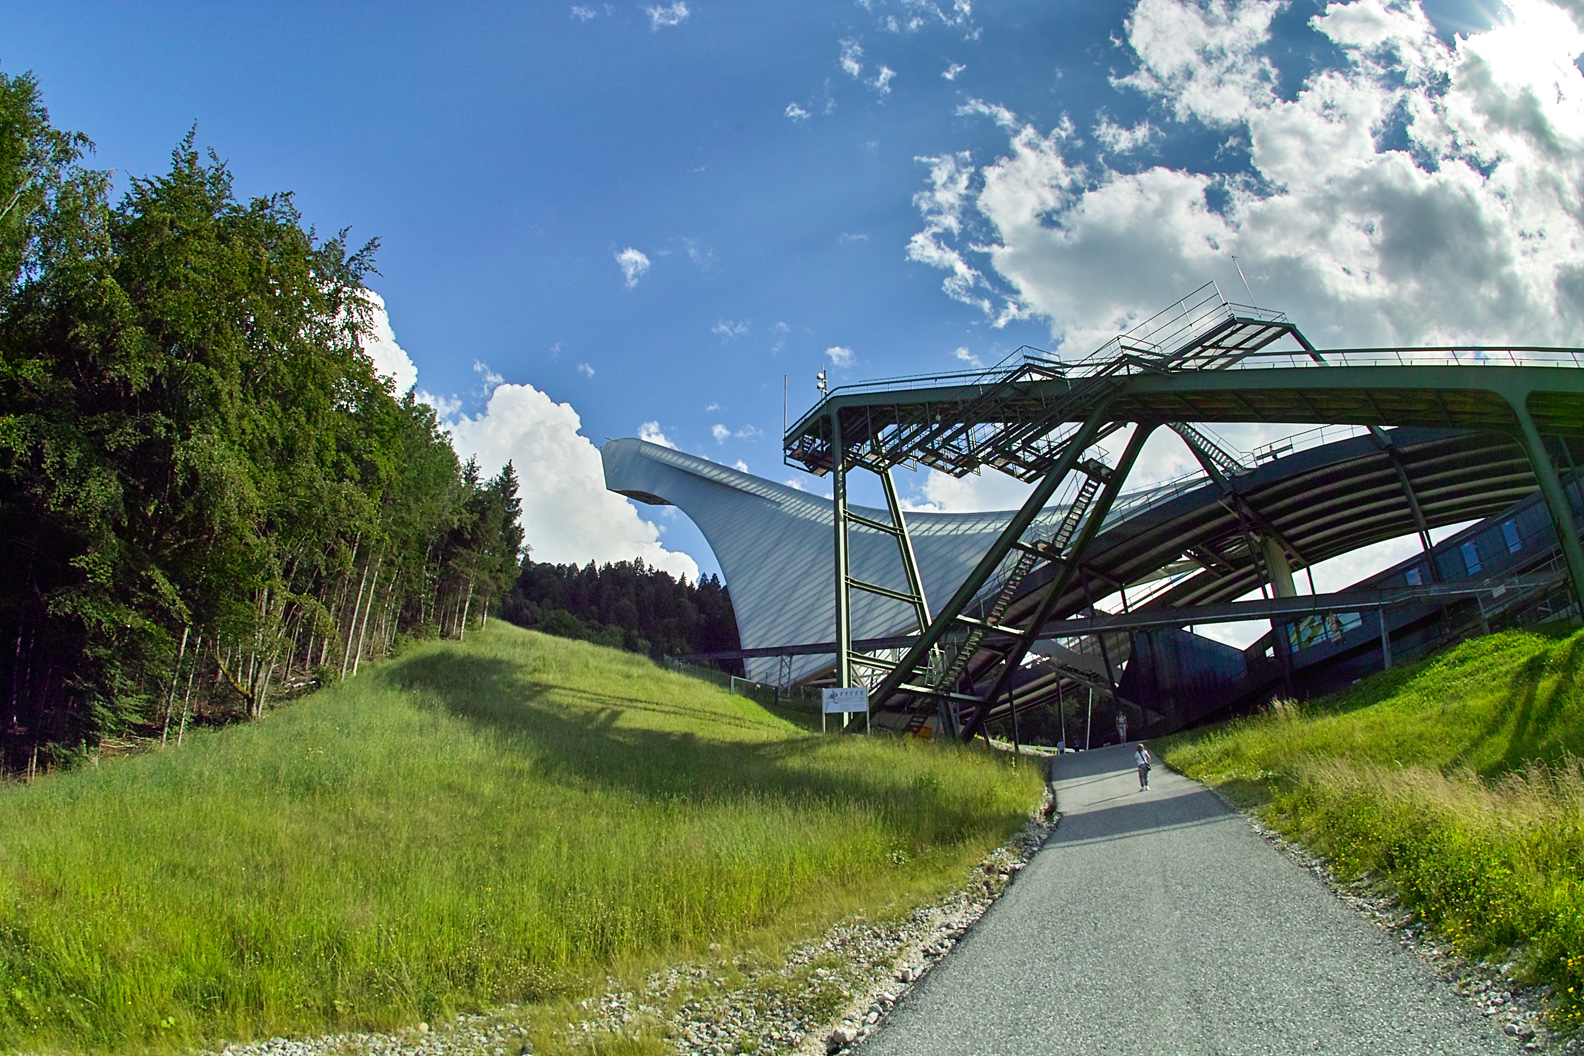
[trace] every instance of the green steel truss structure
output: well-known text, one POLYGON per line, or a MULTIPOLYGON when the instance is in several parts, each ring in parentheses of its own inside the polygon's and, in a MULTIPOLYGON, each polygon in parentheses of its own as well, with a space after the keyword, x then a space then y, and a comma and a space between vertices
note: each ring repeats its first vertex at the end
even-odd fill
MULTIPOLYGON (((1249 469, 1192 423, 1286 423, 1364 426, 1391 456, 1389 427, 1416 426, 1506 434, 1523 448, 1556 528, 1573 593, 1584 613, 1584 551, 1545 437, 1584 438, 1584 352, 1575 349, 1442 347, 1318 350, 1280 313, 1229 303, 1211 283, 1078 362, 1064 363, 1037 351, 986 372, 897 379, 834 389, 790 428, 783 439, 787 461, 819 475, 833 474, 837 678, 841 686, 868 685, 872 709, 909 712, 912 727, 938 713, 943 728, 971 738, 1007 692, 1014 673, 1084 563, 1085 554, 1152 430, 1175 429, 1234 506, 1239 502, 1235 480, 1249 469), (988 466, 1033 484, 1034 491, 952 597, 931 617, 890 470, 897 466, 933 468, 958 477, 988 466), (855 520, 895 538, 909 587, 903 592, 857 580, 849 574, 847 530, 855 520), (849 598, 852 590, 875 592, 910 605, 919 631, 880 648, 852 641, 849 598), (848 509, 846 475, 859 467, 881 476, 891 523, 862 519, 848 509), (1072 495, 1066 516, 1046 539, 1026 535, 1041 509, 1063 490, 1072 495), (989 648, 998 655, 993 677, 966 678, 969 660, 989 648), (1133 427, 1115 464, 1109 466, 1095 447, 1101 440, 1133 427), (1022 598, 1016 619, 1002 620, 1024 582, 1041 584, 1035 604, 1022 598)), ((1262 540, 1266 563, 1295 552, 1255 510, 1236 508, 1262 540)), ((1428 544, 1428 526, 1407 488, 1420 538, 1428 544)), ((1210 566, 1216 555, 1190 555, 1210 566)))

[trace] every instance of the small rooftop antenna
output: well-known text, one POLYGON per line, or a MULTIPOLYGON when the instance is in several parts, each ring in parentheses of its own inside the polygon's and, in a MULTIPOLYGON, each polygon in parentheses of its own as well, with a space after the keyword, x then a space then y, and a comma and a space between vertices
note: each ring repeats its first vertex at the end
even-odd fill
POLYGON ((1238 273, 1244 284, 1249 297, 1249 306, 1253 308, 1257 306, 1247 279, 1239 263, 1235 254, 1231 254, 1231 258, 1238 273))
POLYGON ((826 370, 822 368, 816 375, 816 386, 823 396, 827 391, 827 377, 826 370))

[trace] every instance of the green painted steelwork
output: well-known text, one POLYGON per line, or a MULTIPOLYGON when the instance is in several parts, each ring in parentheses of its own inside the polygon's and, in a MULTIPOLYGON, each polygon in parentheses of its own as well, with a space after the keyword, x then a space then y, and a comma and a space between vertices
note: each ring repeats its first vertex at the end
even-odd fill
POLYGON ((940 642, 969 602, 983 587, 1002 560, 1018 542, 1036 516, 1075 467, 1084 451, 1110 419, 1109 404, 1102 402, 1076 433, 1059 463, 1035 489, 1005 529, 925 631, 903 656, 894 670, 887 674, 872 694, 872 698, 879 707, 901 686, 940 642))
POLYGON ((1002 672, 979 708, 964 729, 964 737, 970 737, 982 729, 990 711, 1010 685, 1011 678, 1049 616, 1051 609, 1080 567, 1084 555, 1120 491, 1146 441, 1156 427, 1153 423, 1139 423, 1135 429, 1078 534, 1066 552, 1053 558, 1058 571, 1022 633, 1018 635, 1003 661, 1002 672))
MULTIPOLYGON (((832 391, 785 434, 787 460, 818 474, 836 472, 838 587, 844 605, 848 586, 844 549, 846 472, 860 465, 882 475, 906 562, 909 542, 889 477, 892 466, 930 467, 958 477, 987 465, 1037 486, 1032 496, 942 611, 882 680, 874 695, 877 706, 898 690, 938 697, 952 686, 915 686, 911 677, 951 627, 968 621, 963 612, 1012 549, 1025 551, 1013 577, 1035 559, 1049 562, 1050 578, 1018 620, 994 688, 975 709, 964 729, 971 737, 1009 684, 1017 662, 1054 612, 1148 432, 1164 422, 1176 428, 1236 509, 1250 559, 1279 594, 1292 594, 1288 553, 1304 567, 1312 562, 1243 497, 1237 478, 1250 471, 1194 429, 1192 423, 1300 423, 1367 427, 1390 458, 1422 542, 1428 544, 1428 523, 1401 458, 1380 427, 1416 427, 1511 436, 1520 444, 1553 518, 1579 610, 1584 614, 1584 551, 1543 436, 1584 437, 1584 351, 1544 348, 1317 349, 1281 313, 1227 303, 1214 284, 1207 284, 1081 360, 1067 364, 1041 352, 973 376, 896 379, 832 391), (1128 423, 1138 425, 1115 472, 1105 475, 1104 495, 1070 549, 1021 540, 1033 517, 1077 465, 1085 449, 1128 423), (1272 350, 1286 336, 1301 350, 1272 350)), ((843 630, 838 606, 839 670, 846 685, 850 644, 843 630)))

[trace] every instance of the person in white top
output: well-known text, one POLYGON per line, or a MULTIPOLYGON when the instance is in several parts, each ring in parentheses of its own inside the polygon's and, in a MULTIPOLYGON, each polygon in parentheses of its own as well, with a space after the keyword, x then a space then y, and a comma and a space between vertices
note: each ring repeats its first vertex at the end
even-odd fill
POLYGON ((1149 771, 1153 764, 1153 757, 1142 742, 1136 745, 1135 760, 1139 778, 1141 791, 1149 791, 1149 784, 1148 779, 1149 771))

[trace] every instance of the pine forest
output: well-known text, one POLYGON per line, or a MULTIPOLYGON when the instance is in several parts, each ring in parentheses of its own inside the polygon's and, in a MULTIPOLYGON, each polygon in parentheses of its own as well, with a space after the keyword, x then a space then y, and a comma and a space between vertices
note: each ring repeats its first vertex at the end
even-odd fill
POLYGON ((364 350, 372 310, 363 279, 372 272, 376 242, 352 248, 344 231, 327 238, 305 228, 289 194, 238 201, 227 166, 186 137, 163 175, 131 179, 112 202, 112 174, 85 165, 93 145, 82 135, 53 128, 30 75, 0 76, 0 690, 0 766, 25 773, 139 738, 178 741, 190 725, 256 718, 270 701, 348 675, 408 637, 461 636, 496 612, 519 572, 518 482, 510 463, 495 473, 458 461, 432 410, 381 378, 364 350))
MULTIPOLYGON (((594 642, 660 658, 698 652, 725 651, 740 649, 738 630, 727 590, 716 575, 701 577, 695 585, 647 565, 640 559, 603 565, 550 564, 525 560, 519 577, 502 604, 499 614, 515 624, 557 636, 594 642)), ((742 674, 741 661, 727 661, 717 665, 735 674, 742 674)))

